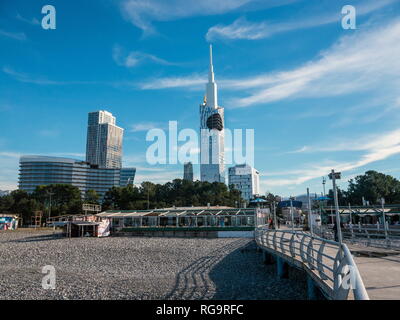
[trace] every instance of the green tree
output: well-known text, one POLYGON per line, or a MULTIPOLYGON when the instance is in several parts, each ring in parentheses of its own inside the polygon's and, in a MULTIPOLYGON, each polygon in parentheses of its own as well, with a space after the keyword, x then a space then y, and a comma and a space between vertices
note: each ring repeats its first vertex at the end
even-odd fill
POLYGON ((84 202, 88 204, 99 204, 99 201, 100 197, 95 190, 87 190, 85 194, 85 200, 84 202))
POLYGON ((82 201, 80 189, 76 187, 71 185, 65 184, 54 184, 52 185, 38 186, 32 194, 32 198, 43 205, 47 214, 45 216, 49 215, 51 209, 51 216, 54 216, 70 214, 82 214, 82 201))
POLYGON ((360 175, 349 181, 347 196, 350 203, 354 205, 362 205, 362 198, 370 202, 370 204, 379 204, 381 197, 385 198, 385 202, 388 204, 400 203, 400 181, 389 175, 387 175, 374 171, 367 171, 364 175, 360 175))

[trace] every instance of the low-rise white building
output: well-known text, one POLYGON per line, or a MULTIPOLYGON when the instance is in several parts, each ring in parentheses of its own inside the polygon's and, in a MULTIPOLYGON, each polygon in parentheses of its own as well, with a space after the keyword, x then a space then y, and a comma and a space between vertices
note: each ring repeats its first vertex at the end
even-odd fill
POLYGON ((241 191, 242 198, 248 201, 252 199, 256 195, 260 193, 259 188, 260 190, 259 183, 259 172, 254 168, 246 164, 238 165, 233 167, 229 168, 229 173, 228 180, 229 185, 233 185, 237 190, 241 191))

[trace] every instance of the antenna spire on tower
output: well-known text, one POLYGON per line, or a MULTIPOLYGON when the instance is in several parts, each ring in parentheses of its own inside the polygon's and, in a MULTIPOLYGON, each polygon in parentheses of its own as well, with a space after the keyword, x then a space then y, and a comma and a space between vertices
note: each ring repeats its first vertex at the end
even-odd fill
POLYGON ((214 82, 214 74, 213 65, 212 48, 212 44, 210 44, 210 59, 209 76, 209 82, 214 82))

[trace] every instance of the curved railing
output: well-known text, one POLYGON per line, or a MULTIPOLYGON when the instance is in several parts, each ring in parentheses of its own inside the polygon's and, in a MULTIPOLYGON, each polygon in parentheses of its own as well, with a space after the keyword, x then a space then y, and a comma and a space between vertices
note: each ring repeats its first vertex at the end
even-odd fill
MULTIPOLYGON (((358 224, 345 224, 341 229, 343 240, 344 241, 351 244, 360 244, 366 246, 396 250, 400 250, 400 229, 393 226, 386 225, 386 229, 384 226, 377 224, 364 225, 358 224)), ((322 226, 314 226, 313 230, 315 234, 322 238, 329 239, 334 239, 334 234, 332 227, 322 226)))
POLYGON ((259 247, 280 258, 282 258, 291 264, 306 271, 313 280, 321 289, 328 298, 338 300, 345 300, 351 298, 351 294, 355 300, 368 300, 369 298, 358 269, 347 246, 343 243, 341 249, 337 242, 313 236, 309 233, 300 231, 282 230, 270 230, 265 227, 258 227, 255 232, 255 239, 259 247))

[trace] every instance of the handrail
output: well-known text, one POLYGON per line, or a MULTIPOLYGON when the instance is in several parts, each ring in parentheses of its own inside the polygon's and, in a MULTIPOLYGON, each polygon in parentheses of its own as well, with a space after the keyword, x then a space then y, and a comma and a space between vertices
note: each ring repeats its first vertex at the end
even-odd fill
POLYGON ((348 299, 350 292, 353 292, 354 299, 359 300, 369 300, 369 298, 360 274, 349 249, 346 244, 342 244, 341 251, 339 244, 334 241, 315 236, 303 231, 281 230, 269 230, 264 227, 258 227, 255 232, 255 240, 260 247, 274 254, 303 269, 312 277, 322 290, 330 299, 339 300, 344 300, 348 299))
MULTIPOLYGON (((342 228, 342 232, 343 240, 348 242, 352 244, 358 243, 373 247, 377 247, 382 248, 398 250, 400 247, 400 229, 394 228, 387 226, 386 231, 384 226, 376 224, 367 226, 358 224, 347 224, 342 228)), ((333 231, 329 229, 325 226, 319 227, 314 227, 314 233, 321 237, 330 239, 333 238, 333 231)))

